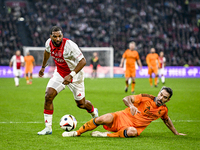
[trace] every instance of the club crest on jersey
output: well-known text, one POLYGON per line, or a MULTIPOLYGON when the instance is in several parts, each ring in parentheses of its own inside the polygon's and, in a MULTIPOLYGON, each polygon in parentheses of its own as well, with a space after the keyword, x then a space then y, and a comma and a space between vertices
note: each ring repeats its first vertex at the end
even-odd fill
POLYGON ((62 54, 59 50, 58 55, 60 58, 62 55, 62 54))

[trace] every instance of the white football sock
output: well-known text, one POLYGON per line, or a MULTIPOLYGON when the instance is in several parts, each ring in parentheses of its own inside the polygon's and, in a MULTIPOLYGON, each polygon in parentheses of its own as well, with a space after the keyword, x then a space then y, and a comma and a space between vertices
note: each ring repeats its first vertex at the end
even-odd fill
POLYGON ((161 78, 162 83, 166 82, 165 81, 165 77, 163 75, 161 78))
POLYGON ((52 127, 52 121, 53 115, 49 114, 44 114, 44 116, 45 126, 49 128, 50 130, 52 127))
POLYGON ((15 82, 15 86, 18 86, 19 84, 19 79, 20 78, 16 77, 14 79, 15 82))

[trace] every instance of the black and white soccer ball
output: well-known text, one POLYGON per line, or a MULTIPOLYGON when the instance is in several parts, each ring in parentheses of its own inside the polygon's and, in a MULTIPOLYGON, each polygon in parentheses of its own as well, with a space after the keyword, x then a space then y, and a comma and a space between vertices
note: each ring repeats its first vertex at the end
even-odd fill
POLYGON ((63 130, 68 131, 70 131, 76 128, 77 122, 77 121, 73 115, 66 114, 68 115, 64 115, 61 119, 60 122, 60 126, 63 130))

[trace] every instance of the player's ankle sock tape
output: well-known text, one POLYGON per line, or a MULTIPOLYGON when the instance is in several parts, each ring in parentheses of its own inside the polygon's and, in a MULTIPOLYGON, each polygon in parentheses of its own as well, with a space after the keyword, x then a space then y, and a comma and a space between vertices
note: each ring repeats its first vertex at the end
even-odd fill
POLYGON ((97 118, 94 118, 93 121, 94 125, 98 126, 100 125, 96 124, 95 119, 97 118))
POLYGON ((130 137, 127 135, 127 130, 124 130, 124 137, 126 138, 130 137))

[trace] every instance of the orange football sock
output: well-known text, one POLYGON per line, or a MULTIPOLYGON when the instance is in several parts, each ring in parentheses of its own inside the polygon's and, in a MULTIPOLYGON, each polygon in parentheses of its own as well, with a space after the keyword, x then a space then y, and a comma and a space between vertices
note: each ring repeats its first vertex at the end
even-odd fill
POLYGON ((122 137, 123 138, 128 137, 126 132, 128 132, 126 130, 122 129, 122 130, 117 131, 119 132, 110 133, 112 134, 107 134, 108 137, 122 137))
POLYGON ((29 79, 29 77, 26 77, 26 81, 30 80, 29 79))
POLYGON ((158 77, 155 77, 155 82, 154 80, 155 83, 153 84, 157 85, 158 77))
POLYGON ((149 80, 151 87, 153 85, 152 78, 150 76, 149 80))
POLYGON ((126 87, 130 86, 129 85, 127 80, 125 83, 126 83, 126 87))
POLYGON ((87 131, 89 131, 94 129, 99 126, 95 123, 95 119, 96 118, 92 119, 91 120, 87 122, 76 131, 78 136, 79 136, 83 133, 87 131))
POLYGON ((135 84, 135 82, 132 82, 132 87, 131 92, 134 92, 135 84))

